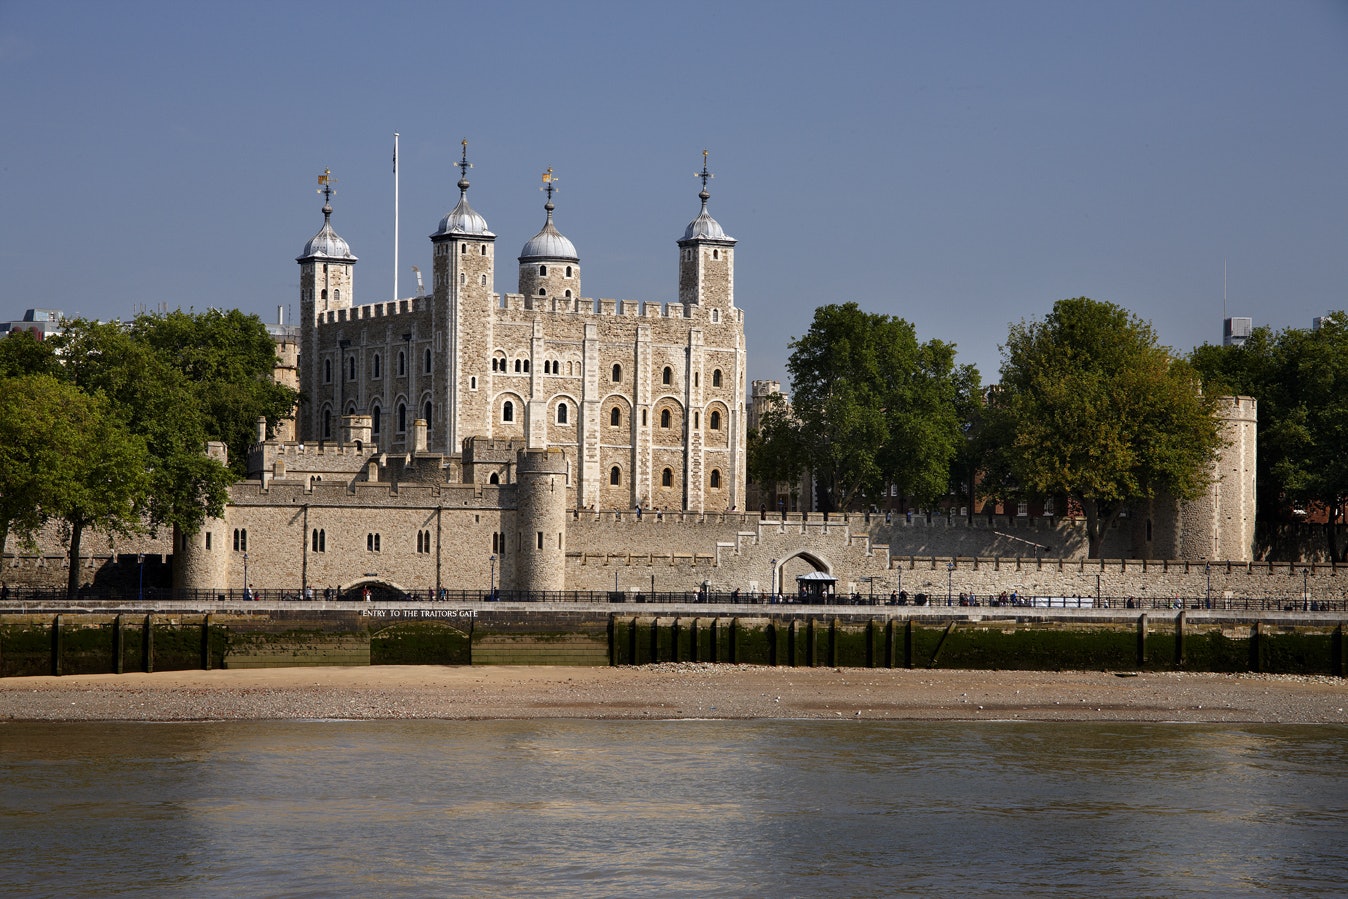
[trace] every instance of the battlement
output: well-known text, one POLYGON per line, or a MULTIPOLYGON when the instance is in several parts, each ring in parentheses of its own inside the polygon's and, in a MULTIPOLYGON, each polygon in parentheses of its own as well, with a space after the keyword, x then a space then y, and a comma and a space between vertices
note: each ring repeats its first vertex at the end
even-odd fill
POLYGON ((327 311, 319 314, 318 319, 319 324, 331 324, 360 321, 423 312, 430 308, 431 296, 421 296, 412 298, 384 301, 327 311))

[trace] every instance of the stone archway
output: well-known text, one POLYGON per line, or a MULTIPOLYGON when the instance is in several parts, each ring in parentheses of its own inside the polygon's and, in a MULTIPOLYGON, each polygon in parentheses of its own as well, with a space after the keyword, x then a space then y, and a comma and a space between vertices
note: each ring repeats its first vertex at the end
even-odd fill
POLYGON ((832 575, 831 565, 813 553, 806 550, 800 550, 778 561, 776 576, 778 590, 787 601, 800 601, 800 596, 797 578, 809 575, 832 575))
POLYGON ((412 600, 417 598, 408 593, 404 588, 397 584, 375 578, 365 578, 348 583, 338 589, 340 599, 348 601, 362 601, 369 590, 369 600, 375 602, 395 602, 412 600))

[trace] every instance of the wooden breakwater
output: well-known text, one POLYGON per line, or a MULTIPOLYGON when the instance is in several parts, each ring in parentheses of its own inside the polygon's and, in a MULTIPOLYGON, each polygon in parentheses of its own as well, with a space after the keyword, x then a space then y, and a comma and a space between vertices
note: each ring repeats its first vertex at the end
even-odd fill
POLYGON ((945 668, 1023 670, 1174 670, 1348 675, 1348 641, 1342 616, 1287 615, 1252 618, 1209 612, 1078 614, 1069 612, 1005 614, 936 612, 917 614, 822 611, 777 613, 693 608, 621 613, 604 608, 560 610, 496 607, 483 608, 355 608, 137 612, 75 611, 0 611, 0 676, 20 676, 336 665, 634 665, 669 662, 725 663, 791 667, 945 668))

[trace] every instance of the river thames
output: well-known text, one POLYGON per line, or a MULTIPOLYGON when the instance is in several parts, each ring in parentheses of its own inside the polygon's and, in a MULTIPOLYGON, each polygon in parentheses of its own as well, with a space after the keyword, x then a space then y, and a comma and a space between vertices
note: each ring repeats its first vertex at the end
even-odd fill
POLYGON ((0 723, 0 881, 6 894, 25 896, 687 896, 1314 896, 1348 892, 1348 726, 1001 722, 492 720, 151 723, 0 723))

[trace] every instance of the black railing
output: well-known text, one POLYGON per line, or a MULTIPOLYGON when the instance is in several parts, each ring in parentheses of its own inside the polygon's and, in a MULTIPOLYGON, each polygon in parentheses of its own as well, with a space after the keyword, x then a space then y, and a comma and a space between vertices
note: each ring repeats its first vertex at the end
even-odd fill
POLYGON ((618 590, 553 592, 476 589, 423 589, 398 591, 376 583, 339 590, 332 588, 289 589, 277 588, 214 590, 98 590, 86 588, 69 598, 64 588, 9 585, 0 589, 0 608, 13 609, 32 605, 185 602, 193 605, 295 602, 447 603, 460 604, 484 602, 635 605, 652 604, 775 606, 820 606, 968 608, 1100 609, 1114 611, 1162 611, 1199 610, 1245 612, 1348 612, 1348 600, 1293 597, 1225 597, 1019 596, 949 596, 935 593, 908 595, 856 593, 811 597, 733 590, 655 591, 618 590))

